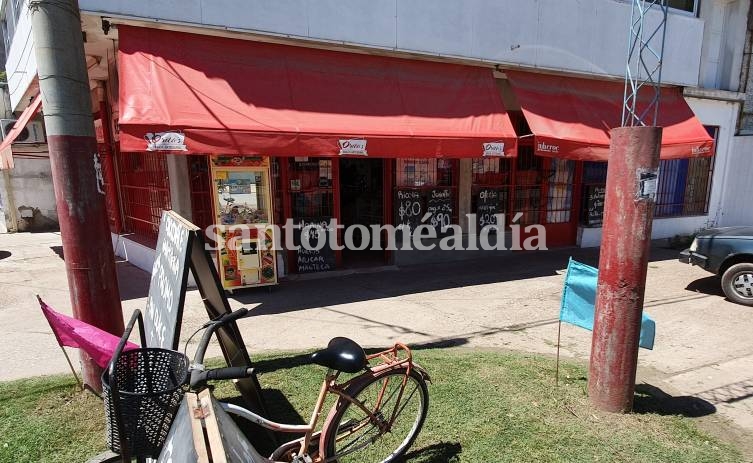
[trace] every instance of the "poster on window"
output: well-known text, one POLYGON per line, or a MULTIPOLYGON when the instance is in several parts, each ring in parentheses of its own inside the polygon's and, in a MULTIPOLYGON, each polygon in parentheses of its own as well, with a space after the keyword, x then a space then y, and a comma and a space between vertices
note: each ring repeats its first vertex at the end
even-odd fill
POLYGON ((437 166, 437 159, 398 159, 396 165, 397 186, 402 187, 416 187, 433 186, 435 182, 437 166))

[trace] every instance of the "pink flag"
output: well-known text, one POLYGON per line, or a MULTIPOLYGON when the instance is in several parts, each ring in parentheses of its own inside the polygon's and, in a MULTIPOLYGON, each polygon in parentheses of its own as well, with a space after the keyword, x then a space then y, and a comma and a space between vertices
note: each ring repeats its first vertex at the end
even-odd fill
MULTIPOLYGON (((60 345, 82 349, 89 354, 100 367, 105 368, 109 362, 119 342, 120 338, 105 331, 76 319, 59 313, 55 311, 39 298, 41 308, 60 345)), ((139 348, 136 344, 128 342, 123 350, 129 350, 139 348)))

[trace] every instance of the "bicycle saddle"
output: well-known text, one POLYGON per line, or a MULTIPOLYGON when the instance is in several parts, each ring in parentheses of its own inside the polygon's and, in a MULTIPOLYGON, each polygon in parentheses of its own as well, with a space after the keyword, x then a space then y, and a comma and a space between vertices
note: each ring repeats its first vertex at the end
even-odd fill
POLYGON ((314 363, 331 369, 348 373, 355 373, 361 371, 366 367, 367 363, 366 355, 362 347, 352 340, 344 337, 336 337, 329 341, 327 348, 311 354, 311 359, 314 363))

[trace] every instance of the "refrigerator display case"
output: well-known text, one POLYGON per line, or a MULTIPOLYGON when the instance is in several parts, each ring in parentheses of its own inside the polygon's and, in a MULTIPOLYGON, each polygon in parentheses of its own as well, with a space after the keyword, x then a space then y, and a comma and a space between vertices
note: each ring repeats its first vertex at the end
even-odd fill
POLYGON ((212 156, 211 161, 211 169, 214 199, 215 222, 218 226, 217 235, 217 253, 219 273, 224 288, 230 291, 243 288, 274 285, 278 283, 277 262, 274 247, 275 240, 271 199, 270 167, 268 158, 249 156, 212 156))

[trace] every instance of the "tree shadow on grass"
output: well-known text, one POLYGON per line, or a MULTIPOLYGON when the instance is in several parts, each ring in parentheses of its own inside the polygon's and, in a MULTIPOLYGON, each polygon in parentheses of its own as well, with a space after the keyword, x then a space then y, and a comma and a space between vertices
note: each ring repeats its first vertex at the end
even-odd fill
POLYGON ((460 443, 456 442, 441 442, 422 448, 413 450, 406 454, 402 461, 418 461, 422 463, 443 463, 459 461, 459 455, 462 451, 462 447, 460 443))
POLYGON ((716 407, 709 402, 698 397, 686 396, 673 396, 667 393, 655 386, 648 384, 641 384, 636 386, 634 401, 634 412, 639 413, 649 413, 663 415, 680 415, 685 417, 696 418, 709 415, 716 412, 716 407))

